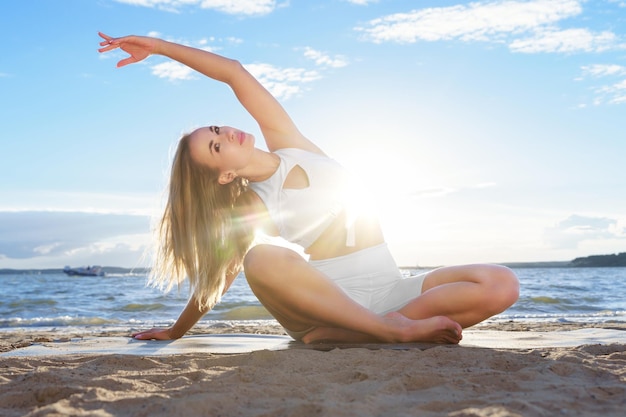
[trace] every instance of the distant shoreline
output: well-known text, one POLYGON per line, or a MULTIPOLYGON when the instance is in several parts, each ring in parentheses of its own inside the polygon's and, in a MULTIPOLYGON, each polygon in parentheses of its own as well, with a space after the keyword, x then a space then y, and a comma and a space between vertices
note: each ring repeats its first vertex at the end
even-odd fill
MULTIPOLYGON (((63 268, 44 268, 42 269, 0 269, 0 275, 15 274, 50 274, 63 273, 63 268)), ((144 267, 135 268, 131 268, 117 267, 108 266, 106 267, 102 267, 102 271, 106 274, 126 274, 130 273, 145 274, 150 272, 150 268, 144 267)))
MULTIPOLYGON (((562 268, 607 267, 626 267, 626 252, 617 254, 597 255, 576 258, 571 261, 555 261, 533 262, 499 262, 498 264, 506 266, 510 268, 562 268)), ((403 266, 402 269, 412 269, 416 268, 423 269, 428 269, 429 267, 416 266, 410 267, 403 266)))
MULTIPOLYGON (((499 264, 512 268, 565 268, 569 267, 573 268, 590 267, 626 267, 626 252, 622 253, 606 255, 595 255, 577 258, 571 261, 524 262, 504 262, 499 264)), ((0 269, 0 275, 15 274, 39 274, 44 273, 48 274, 63 273, 63 268, 49 268, 47 269, 0 269)), ((101 269, 107 274, 126 274, 130 273, 145 274, 151 272, 149 267, 129 268, 108 266, 101 269)), ((421 266, 400 266, 401 269, 432 269, 437 267, 421 266)))

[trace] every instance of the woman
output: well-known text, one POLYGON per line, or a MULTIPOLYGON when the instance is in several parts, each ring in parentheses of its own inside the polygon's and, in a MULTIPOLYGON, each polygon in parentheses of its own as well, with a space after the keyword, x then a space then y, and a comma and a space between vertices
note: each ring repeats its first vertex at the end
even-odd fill
POLYGON ((137 339, 173 339, 182 337, 224 294, 242 268, 254 294, 293 338, 309 343, 320 340, 459 343, 462 330, 506 309, 518 299, 518 280, 509 269, 491 264, 441 268, 419 277, 403 279, 388 250, 377 220, 353 207, 346 197, 354 191, 343 168, 300 132, 278 101, 238 62, 209 52, 153 38, 132 36, 113 38, 101 33, 100 53, 120 48, 131 56, 118 62, 118 67, 138 62, 155 53, 179 62, 211 78, 229 85, 242 105, 258 123, 269 152, 254 147, 254 136, 231 127, 213 126, 200 128, 181 138, 173 161, 168 201, 159 227, 160 245, 152 277, 155 282, 170 288, 188 278, 193 292, 188 303, 172 328, 147 330, 133 335, 137 339), (302 246, 309 260, 287 248, 264 244, 252 245, 255 230, 283 237, 302 246))

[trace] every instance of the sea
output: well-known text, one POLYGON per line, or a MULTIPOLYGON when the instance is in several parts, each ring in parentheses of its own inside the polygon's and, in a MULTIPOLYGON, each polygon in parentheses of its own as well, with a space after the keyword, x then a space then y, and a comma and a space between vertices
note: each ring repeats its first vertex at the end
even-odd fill
MULTIPOLYGON (((131 331, 172 325, 188 300, 188 287, 166 293, 147 285, 147 275, 143 273, 114 273, 101 277, 67 276, 63 273, 15 272, 0 275, 0 332, 41 330, 46 331, 70 332, 79 330, 83 332, 131 331)), ((522 284, 518 303, 488 321, 551 322, 567 323, 572 322, 599 323, 626 322, 626 267, 608 268, 513 268, 522 284)), ((220 303, 199 322, 203 326, 230 326, 240 324, 251 326, 275 323, 273 319, 257 300, 247 284, 244 276, 240 274, 220 303)), ((425 271, 404 269, 403 274, 408 275, 425 271)))

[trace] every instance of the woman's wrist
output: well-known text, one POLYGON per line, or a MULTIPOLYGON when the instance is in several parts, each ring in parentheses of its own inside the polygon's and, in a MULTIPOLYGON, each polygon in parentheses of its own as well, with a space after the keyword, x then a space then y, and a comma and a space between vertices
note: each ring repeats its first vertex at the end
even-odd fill
POLYGON ((155 42, 154 45, 153 51, 152 53, 156 55, 168 56, 167 54, 168 46, 173 44, 172 43, 162 39, 158 38, 153 38, 155 42))
POLYGON ((173 326, 168 329, 168 334, 171 340, 172 339, 178 339, 182 337, 187 332, 184 330, 182 331, 176 328, 176 324, 173 325, 173 326))

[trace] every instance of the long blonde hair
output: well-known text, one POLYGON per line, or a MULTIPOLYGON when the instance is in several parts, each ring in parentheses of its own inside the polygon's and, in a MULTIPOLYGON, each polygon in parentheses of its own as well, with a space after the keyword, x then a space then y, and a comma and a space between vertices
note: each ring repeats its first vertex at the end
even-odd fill
POLYGON ((157 226, 157 244, 155 264, 152 270, 150 280, 152 284, 169 291, 176 283, 179 287, 186 277, 190 282, 190 289, 197 301, 199 308, 211 308, 219 301, 224 290, 226 274, 239 268, 251 243, 253 236, 242 218, 237 216, 234 207, 236 200, 247 189, 247 181, 239 177, 227 185, 218 184, 218 174, 209 168, 193 161, 191 157, 188 134, 181 138, 173 159, 170 178, 168 199, 161 219, 157 226))

